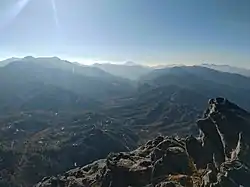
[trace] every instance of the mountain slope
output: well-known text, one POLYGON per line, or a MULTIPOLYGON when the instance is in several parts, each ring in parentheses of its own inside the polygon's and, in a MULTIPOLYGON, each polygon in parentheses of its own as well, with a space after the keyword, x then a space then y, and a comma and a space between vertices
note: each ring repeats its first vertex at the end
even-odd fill
POLYGON ((132 96, 134 97, 125 98, 122 100, 118 100, 115 104, 111 106, 107 106, 108 108, 105 113, 117 119, 124 119, 124 125, 125 125, 137 132, 142 136, 141 139, 148 139, 156 136, 160 134, 165 135, 176 134, 180 135, 184 135, 190 133, 197 134, 197 128, 195 128, 195 121, 199 115, 201 115, 206 102, 209 98, 205 95, 202 95, 197 92, 196 91, 171 85, 172 86, 166 86, 155 88, 149 88, 146 90, 140 91, 132 96))
POLYGON ((207 64, 201 64, 201 66, 216 70, 224 72, 234 73, 249 77, 250 75, 250 70, 248 69, 236 67, 231 66, 227 65, 223 65, 207 64))
MULTIPOLYGON (((244 88, 249 89, 250 85, 248 77, 240 76, 242 75, 230 73, 217 71, 209 68, 197 66, 179 66, 181 67, 177 67, 161 69, 155 70, 141 78, 142 81, 148 80, 150 81, 154 81, 154 83, 159 84, 170 84, 174 83, 172 79, 168 80, 166 76, 175 76, 177 80, 175 81, 179 81, 178 80, 177 78, 182 78, 182 77, 186 78, 190 75, 190 79, 185 79, 187 80, 183 84, 187 82, 189 84, 193 82, 191 81, 195 81, 194 84, 197 84, 202 81, 211 81, 219 84, 231 86, 235 86, 237 88, 244 88), (165 82, 160 83, 161 79, 165 79, 165 82)), ((181 83, 177 82, 177 85, 181 83)))
POLYGON ((21 116, 11 116, 0 119, 0 140, 1 144, 0 149, 0 176, 1 174, 0 184, 14 186, 31 186, 44 177, 48 175, 55 175, 77 166, 88 164, 94 160, 106 157, 111 152, 127 151, 134 148, 137 144, 138 138, 136 134, 127 128, 122 126, 119 122, 111 118, 94 113, 76 114, 71 115, 67 113, 56 114, 52 113, 30 113, 22 113, 21 116))
POLYGON ((20 58, 16 58, 12 57, 13 58, 6 59, 2 61, 0 61, 0 67, 3 67, 15 61, 20 60, 20 58))
MULTIPOLYGON (((0 95, 0 110, 4 111, 6 105, 10 108, 17 109, 21 106, 20 110, 24 109, 28 109, 28 106, 34 105, 30 110, 36 110, 36 101, 51 104, 45 109, 56 107, 52 105, 59 105, 54 102, 60 102, 64 101, 72 104, 68 106, 68 110, 72 109, 73 105, 76 105, 75 109, 91 108, 99 102, 115 97, 120 97, 133 92, 134 88, 130 82, 111 75, 99 69, 91 67, 84 67, 59 60, 59 59, 42 59, 35 59, 31 57, 27 57, 19 61, 13 62, 1 68, 0 69, 0 88, 3 90, 0 95), (57 98, 55 101, 51 102, 55 97, 57 98)), ((41 104, 37 104, 38 105, 42 106, 41 104)))
POLYGON ((34 111, 38 110, 45 111, 52 111, 56 112, 61 111, 69 111, 73 110, 77 111, 82 110, 87 110, 102 106, 101 103, 93 99, 87 98, 83 96, 78 95, 70 91, 49 85, 46 85, 39 82, 37 83, 27 83, 27 82, 23 85, 16 85, 15 86, 13 82, 7 85, 2 83, 1 87, 3 90, 0 94, 0 107, 1 115, 9 113, 24 111, 34 111))
POLYGON ((147 84, 151 87, 159 87, 173 85, 183 88, 187 88, 195 91, 202 95, 209 97, 214 97, 218 96, 226 97, 233 101, 239 103, 243 108, 250 109, 248 103, 250 103, 250 98, 247 93, 250 91, 250 78, 242 76, 241 75, 222 72, 203 67, 195 66, 188 67, 187 65, 182 67, 178 67, 156 70, 141 78, 141 84, 147 84))

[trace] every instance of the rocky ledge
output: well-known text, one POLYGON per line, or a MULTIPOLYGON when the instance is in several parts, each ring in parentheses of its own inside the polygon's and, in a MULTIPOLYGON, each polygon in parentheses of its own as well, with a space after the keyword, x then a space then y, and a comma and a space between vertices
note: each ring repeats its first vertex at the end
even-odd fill
POLYGON ((200 130, 200 137, 189 136, 185 138, 173 137, 164 137, 160 136, 131 152, 113 153, 109 155, 106 159, 100 160, 83 167, 71 170, 60 176, 44 178, 36 187, 247 187, 250 183, 250 153, 249 149, 250 141, 250 114, 236 105, 223 98, 216 98, 209 101, 208 109, 206 111, 203 118, 197 121, 197 125, 200 130))

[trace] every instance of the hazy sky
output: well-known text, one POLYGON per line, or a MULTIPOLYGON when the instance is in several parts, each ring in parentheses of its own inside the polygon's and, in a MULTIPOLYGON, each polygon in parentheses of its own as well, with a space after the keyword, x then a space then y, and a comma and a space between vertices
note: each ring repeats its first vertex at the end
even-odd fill
POLYGON ((0 0, 0 59, 13 56, 33 55, 38 56, 55 56, 85 62, 96 60, 103 61, 113 61, 117 62, 130 60, 141 63, 156 64, 171 64, 176 63, 189 64, 206 62, 211 63, 226 64, 250 67, 250 0, 245 0, 0 0))

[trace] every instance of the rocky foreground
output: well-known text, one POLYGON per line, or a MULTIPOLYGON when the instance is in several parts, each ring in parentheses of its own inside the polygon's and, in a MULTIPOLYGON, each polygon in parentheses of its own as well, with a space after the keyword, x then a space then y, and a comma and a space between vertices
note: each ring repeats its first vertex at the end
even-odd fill
POLYGON ((223 98, 210 99, 208 108, 204 114, 204 118, 197 121, 197 125, 200 130, 200 136, 196 137, 190 136, 185 138, 173 137, 162 137, 160 136, 131 152, 113 153, 109 155, 106 159, 100 160, 86 166, 71 170, 62 175, 55 177, 49 177, 45 178, 34 187, 155 187, 245 187, 250 186, 250 152, 249 148, 250 142, 250 113, 240 108, 236 105, 223 98))

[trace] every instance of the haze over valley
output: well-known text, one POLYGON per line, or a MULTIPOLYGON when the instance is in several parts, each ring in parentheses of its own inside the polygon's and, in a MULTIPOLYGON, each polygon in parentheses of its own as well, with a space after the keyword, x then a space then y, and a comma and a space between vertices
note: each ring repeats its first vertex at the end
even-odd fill
POLYGON ((91 66, 84 66, 80 64, 62 60, 55 57, 49 58, 35 58, 30 56, 20 59, 14 59, 1 62, 0 75, 1 92, 0 96, 1 152, 3 162, 1 166, 2 184, 5 185, 9 184, 14 185, 22 184, 26 186, 32 185, 44 177, 61 173, 77 166, 81 166, 108 155, 109 152, 128 151, 132 150, 146 141, 159 135, 173 135, 184 136, 188 134, 198 135, 198 129, 194 121, 201 117, 209 99, 218 96, 227 98, 248 110, 250 101, 250 78, 239 74, 219 71, 202 66, 176 66, 157 69, 130 63, 121 65, 113 64, 95 64, 91 66))

